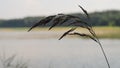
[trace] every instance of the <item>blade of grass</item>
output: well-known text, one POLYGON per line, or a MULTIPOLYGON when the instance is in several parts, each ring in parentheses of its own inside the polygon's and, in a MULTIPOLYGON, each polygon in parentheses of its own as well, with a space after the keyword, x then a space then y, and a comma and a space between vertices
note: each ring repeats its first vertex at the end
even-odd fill
POLYGON ((88 12, 80 5, 78 5, 86 15, 88 19, 90 18, 88 12))
POLYGON ((60 40, 68 34, 76 29, 77 28, 73 28, 69 30, 62 35, 59 39, 60 40))
POLYGON ((34 28, 40 25, 44 25, 44 26, 52 20, 56 15, 52 15, 54 16, 49 16, 41 20, 37 23, 34 24, 28 31, 28 32, 32 30, 34 28))

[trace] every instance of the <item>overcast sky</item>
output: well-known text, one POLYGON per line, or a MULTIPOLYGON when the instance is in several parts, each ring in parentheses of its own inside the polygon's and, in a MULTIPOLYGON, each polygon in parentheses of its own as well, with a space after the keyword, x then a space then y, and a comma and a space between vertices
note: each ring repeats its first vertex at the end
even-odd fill
POLYGON ((81 12, 81 11, 78 6, 78 4, 79 4, 85 8, 88 12, 92 12, 99 11, 110 10, 114 9, 115 10, 120 10, 120 0, 0 0, 0 19, 6 19, 17 18, 21 18, 29 16, 34 16, 49 15, 60 13, 68 13, 81 12))

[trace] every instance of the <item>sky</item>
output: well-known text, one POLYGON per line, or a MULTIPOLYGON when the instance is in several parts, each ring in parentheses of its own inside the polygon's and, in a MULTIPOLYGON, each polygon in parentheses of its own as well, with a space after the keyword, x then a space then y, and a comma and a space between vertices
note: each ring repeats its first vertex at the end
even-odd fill
POLYGON ((43 16, 52 15, 60 13, 69 13, 82 12, 78 6, 78 4, 80 5, 89 12, 101 11, 112 10, 120 10, 120 0, 0 0, 0 19, 9 19, 18 18, 22 18, 30 16, 43 16))

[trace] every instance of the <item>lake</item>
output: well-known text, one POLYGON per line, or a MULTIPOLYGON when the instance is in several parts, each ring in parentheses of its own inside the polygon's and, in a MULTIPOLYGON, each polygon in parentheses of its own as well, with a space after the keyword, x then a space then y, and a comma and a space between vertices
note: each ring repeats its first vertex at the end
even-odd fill
MULTIPOLYGON (((107 68, 107 65, 103 55, 98 44, 92 40, 88 39, 83 39, 75 37, 66 37, 61 40, 58 40, 58 39, 62 33, 63 32, 50 32, 46 31, 36 32, 22 32, 24 31, 18 32, 6 32, 2 31, 4 32, 0 32, 0 55, 2 57, 1 55, 10 56, 16 54, 18 60, 22 60, 26 62, 27 60, 29 68, 107 68)), ((109 61, 111 66, 111 68, 120 68, 120 39, 100 39, 101 42, 104 48, 109 61)))

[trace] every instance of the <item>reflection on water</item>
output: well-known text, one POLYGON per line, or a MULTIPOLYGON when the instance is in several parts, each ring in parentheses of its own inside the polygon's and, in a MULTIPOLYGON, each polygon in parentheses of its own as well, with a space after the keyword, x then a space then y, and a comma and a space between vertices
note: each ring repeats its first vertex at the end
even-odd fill
MULTIPOLYGON (((30 60, 29 65, 30 63, 30 68, 107 68, 107 66, 101 51, 99 45, 95 42, 93 40, 76 38, 69 38, 67 37, 59 41, 57 38, 59 37, 59 32, 57 36, 56 33, 49 32, 49 34, 44 32, 29 32, 31 33, 23 32, 10 32, 6 33, 0 33, 0 51, 1 55, 4 51, 7 55, 16 54, 18 55, 16 56, 21 56, 25 58, 27 61, 28 59, 30 60), (53 37, 50 37, 51 36, 53 37), (38 37, 40 38, 37 38, 38 37)), ((118 39, 100 39, 107 54, 108 58, 110 62, 111 68, 120 68, 120 48, 120 40, 118 39)))

